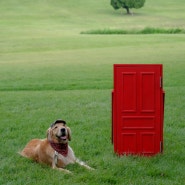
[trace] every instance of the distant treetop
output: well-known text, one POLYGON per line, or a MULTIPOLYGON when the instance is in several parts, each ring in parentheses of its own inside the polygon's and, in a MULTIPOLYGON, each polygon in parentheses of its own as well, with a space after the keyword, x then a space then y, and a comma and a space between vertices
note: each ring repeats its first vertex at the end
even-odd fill
POLYGON ((132 13, 130 11, 131 8, 136 8, 136 9, 140 8, 144 6, 145 0, 111 0, 111 4, 115 10, 122 8, 126 9, 127 10, 127 14, 128 14, 132 13))

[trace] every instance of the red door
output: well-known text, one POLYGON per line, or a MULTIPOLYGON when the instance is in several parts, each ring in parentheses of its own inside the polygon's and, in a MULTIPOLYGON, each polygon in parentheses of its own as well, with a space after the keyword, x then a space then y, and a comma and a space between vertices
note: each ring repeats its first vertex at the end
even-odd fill
POLYGON ((114 64, 114 80, 113 103, 113 138, 114 148, 115 152, 120 155, 125 154, 129 154, 152 155, 158 153, 162 151, 163 133, 163 101, 162 78, 162 65, 136 65, 114 64))

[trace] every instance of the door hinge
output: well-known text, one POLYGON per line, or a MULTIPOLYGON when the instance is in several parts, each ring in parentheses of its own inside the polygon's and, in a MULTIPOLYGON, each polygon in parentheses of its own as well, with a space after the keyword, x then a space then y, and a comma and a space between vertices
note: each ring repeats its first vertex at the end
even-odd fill
POLYGON ((163 143, 164 142, 160 141, 160 153, 164 152, 163 151, 163 143))
POLYGON ((160 77, 160 88, 162 88, 163 84, 162 77, 160 77))

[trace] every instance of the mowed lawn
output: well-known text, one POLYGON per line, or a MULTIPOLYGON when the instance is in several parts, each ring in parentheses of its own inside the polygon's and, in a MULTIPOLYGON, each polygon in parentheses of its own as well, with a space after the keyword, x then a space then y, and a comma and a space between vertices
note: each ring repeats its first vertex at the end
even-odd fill
POLYGON ((56 184, 76 185, 80 184, 95 185, 103 184, 132 185, 180 185, 185 184, 185 103, 185 34, 109 35, 93 35, 79 34, 83 31, 103 29, 123 29, 127 30, 134 29, 139 30, 147 27, 168 29, 175 28, 185 29, 185 14, 183 9, 185 5, 183 0, 172 1, 147 0, 143 9, 133 10, 134 16, 127 16, 123 10, 114 11, 108 0, 70 0, 66 1, 58 0, 29 1, 25 0, 0 0, 0 132, 1 136, 0 143, 0 184, 13 185, 34 185, 56 184), (111 142, 111 91, 113 87, 113 63, 134 63, 141 64, 162 63, 164 70, 164 89, 166 93, 165 106, 164 137, 164 154, 152 157, 127 156, 119 157, 114 154, 111 142), (46 131, 50 124, 58 118, 65 119, 72 132, 72 140, 70 144, 79 158, 85 161, 97 170, 91 172, 76 165, 70 165, 66 168, 74 173, 72 175, 67 175, 43 165, 37 164, 27 159, 22 158, 18 153, 31 138, 46 138, 46 131))

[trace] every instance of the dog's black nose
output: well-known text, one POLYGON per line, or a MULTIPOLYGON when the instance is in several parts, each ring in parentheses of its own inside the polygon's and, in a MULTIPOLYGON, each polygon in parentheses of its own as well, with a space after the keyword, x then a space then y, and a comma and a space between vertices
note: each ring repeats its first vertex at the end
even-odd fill
POLYGON ((65 128, 62 128, 61 131, 61 133, 65 133, 65 128))

